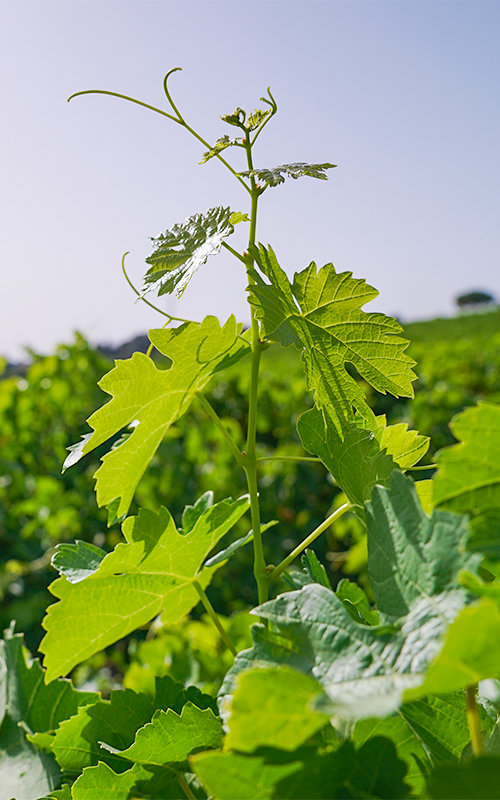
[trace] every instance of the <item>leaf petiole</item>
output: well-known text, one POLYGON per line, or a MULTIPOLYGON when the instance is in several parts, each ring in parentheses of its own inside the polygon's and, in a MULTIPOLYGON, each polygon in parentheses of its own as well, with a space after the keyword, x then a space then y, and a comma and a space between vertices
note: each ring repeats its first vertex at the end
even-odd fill
POLYGON ((242 453, 227 430, 226 429, 215 411, 211 405, 199 390, 195 395, 207 413, 223 436, 230 448, 239 466, 244 467, 244 461, 242 453))
POLYGON ((352 504, 346 502, 328 517, 310 534, 277 566, 268 574, 268 580, 271 581, 277 580, 281 575, 300 553, 310 545, 322 533, 344 514, 352 508, 352 504))
POLYGON ((220 622, 215 611, 208 598, 205 592, 198 581, 194 580, 192 584, 198 593, 204 607, 221 636, 226 645, 234 657, 237 657, 237 652, 234 646, 220 622))
POLYGON ((148 305, 150 307, 159 313, 167 318, 167 324, 172 321, 177 321, 183 323, 190 323, 195 321, 186 319, 173 316, 164 311, 153 304, 146 300, 132 283, 125 269, 125 257, 130 253, 128 251, 124 253, 122 260, 122 270, 125 277, 129 285, 136 294, 137 294, 138 298, 148 305))
POLYGON ((466 688, 467 708, 467 719, 471 738, 472 750, 475 756, 481 756, 485 754, 485 749, 480 726, 480 722, 476 700, 476 685, 470 685, 466 688))
POLYGON ((257 462, 272 461, 292 461, 315 462, 321 462, 320 458, 312 456, 308 457, 304 456, 265 456, 257 458, 257 462))

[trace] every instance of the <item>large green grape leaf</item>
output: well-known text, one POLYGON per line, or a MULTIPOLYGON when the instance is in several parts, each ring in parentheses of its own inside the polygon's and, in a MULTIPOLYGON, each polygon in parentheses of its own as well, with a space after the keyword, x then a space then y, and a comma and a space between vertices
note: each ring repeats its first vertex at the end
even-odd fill
POLYGON ((121 543, 103 559, 97 571, 79 583, 72 584, 64 577, 58 578, 49 589, 61 601, 49 606, 43 625, 47 632, 40 646, 40 651, 45 654, 46 681, 65 674, 78 663, 148 622, 163 611, 164 619, 173 624, 199 602, 199 596, 193 585, 195 579, 205 588, 218 566, 200 568, 206 556, 214 546, 248 509, 249 501, 247 495, 235 501, 227 499, 207 509, 199 518, 191 530, 184 535, 177 530, 169 512, 163 506, 158 513, 142 508, 137 516, 128 518, 121 526, 127 543, 121 543))
POLYGON ((451 431, 460 443, 439 451, 436 456, 438 470, 434 478, 433 498, 435 505, 441 505, 461 513, 468 512, 477 513, 485 508, 500 507, 500 461, 498 457, 500 450, 500 405, 484 402, 480 402, 477 406, 469 408, 456 416, 450 424, 451 431))
POLYGON ((240 328, 232 315, 222 328, 215 317, 207 316, 201 324, 187 323, 176 329, 150 330, 150 339, 160 352, 172 359, 172 368, 165 370, 158 369, 150 358, 141 353, 135 353, 131 359, 116 362, 116 366, 99 382, 100 387, 113 398, 87 420, 94 433, 85 436, 82 442, 73 446, 64 466, 68 467, 127 426, 133 425, 133 432, 124 442, 104 456, 102 466, 96 471, 98 504, 103 506, 121 497, 116 514, 119 519, 127 512, 137 485, 169 426, 187 410, 196 392, 205 386, 213 374, 238 360, 249 351, 249 345, 238 335, 240 328))
POLYGON ((458 574, 462 569, 477 570, 480 559, 477 555, 468 553, 461 546, 468 533, 467 519, 452 513, 435 510, 430 519, 421 507, 412 479, 395 470, 390 478, 390 489, 377 486, 373 491, 372 500, 366 503, 366 514, 368 534, 368 571, 372 590, 381 622, 391 622, 408 614, 412 606, 419 598, 436 596, 446 592, 459 591, 456 580, 458 574))
POLYGON ((498 456, 500 452, 500 405, 480 401, 477 406, 467 409, 452 420, 450 427, 459 443, 439 451, 436 455, 438 470, 433 481, 433 501, 435 505, 461 513, 467 512, 472 516, 469 548, 480 551, 493 558, 500 558, 500 462, 498 456))
POLYGON ((31 732, 53 732, 62 721, 77 713, 78 708, 93 702, 100 698, 97 692, 87 692, 75 690, 69 680, 58 680, 46 685, 41 665, 37 659, 31 659, 23 645, 23 636, 8 629, 3 633, 3 639, 0 643, 0 660, 5 666, 0 682, 0 693, 5 699, 4 710, 15 724, 20 723, 31 732))
MULTIPOLYGON (((403 704, 399 713, 409 728, 415 735, 427 752, 432 763, 459 763, 464 749, 470 742, 470 733, 467 721, 465 693, 459 691, 438 696, 429 695, 417 701, 403 704)), ((478 703, 477 709, 480 716, 481 729, 490 733, 494 726, 494 721, 478 703)))
POLYGON ((65 773, 78 773, 86 767, 97 765, 98 760, 106 762, 109 766, 120 769, 123 765, 122 759, 101 747, 100 741, 117 750, 125 749, 133 743, 137 730, 148 723, 156 710, 172 708, 178 713, 190 698, 204 708, 213 699, 194 691, 194 686, 187 690, 168 676, 156 677, 154 700, 142 693, 126 689, 117 690, 112 692, 109 700, 100 700, 92 704, 78 709, 78 713, 61 723, 51 744, 51 749, 65 773))
POLYGON ((400 800, 408 795, 409 787, 404 781, 408 766, 398 757, 393 742, 381 737, 373 737, 357 750, 349 740, 332 752, 319 752, 311 748, 302 748, 290 754, 266 748, 265 755, 248 756, 230 752, 201 753, 190 758, 190 762, 205 787, 216 800, 266 800, 272 798, 276 800, 321 800, 340 797, 389 798, 400 800))
POLYGON ((225 741, 225 748, 245 752, 253 752, 260 746, 276 747, 287 750, 294 750, 303 743, 318 730, 328 724, 328 717, 309 708, 310 701, 322 691, 320 685, 310 676, 285 667, 277 667, 270 669, 256 669, 240 673, 236 679, 236 688, 227 711, 229 718, 229 732, 225 741))
POLYGON ((292 285, 278 263, 273 251, 262 246, 252 250, 258 269, 251 270, 250 274, 255 283, 249 287, 249 298, 261 323, 263 336, 286 346, 292 344, 302 349, 308 388, 315 391, 315 403, 324 416, 328 434, 342 439, 352 417, 353 406, 364 419, 372 420, 373 414, 367 404, 364 392, 345 367, 350 362, 365 380, 382 393, 390 392, 396 396, 413 396, 412 382, 416 377, 411 368, 415 362, 404 352, 409 343, 401 337, 402 328, 396 320, 377 313, 367 313, 361 310, 363 305, 377 296, 377 291, 361 280, 354 280, 351 273, 337 274, 331 263, 318 270, 313 262, 302 272, 295 274, 292 285), (271 282, 266 283, 262 274, 271 282))
POLYGON ((179 715, 171 709, 166 711, 160 710, 156 711, 151 721, 137 731, 133 744, 125 750, 112 751, 123 758, 146 767, 179 767, 193 751, 203 749, 216 749, 222 745, 223 732, 220 720, 210 708, 201 709, 189 702, 184 705, 179 715))
POLYGON ((448 630, 442 649, 431 664, 423 684, 418 690, 412 690, 408 695, 408 699, 428 693, 438 694, 448 691, 457 690, 476 683, 487 678, 500 678, 500 610, 497 602, 489 598, 483 598, 480 602, 462 610, 448 630))
POLYGON ((243 177, 253 177, 261 181, 264 181, 267 186, 274 187, 284 182, 286 177, 297 179, 303 176, 307 176, 327 181, 328 177, 325 173, 326 170, 338 166, 330 163, 310 164, 302 162, 282 165, 269 169, 263 168, 247 171, 240 173, 243 177))
MULTIPOLYGON (((407 425, 402 423, 387 427, 385 416, 373 418, 371 430, 357 425, 354 421, 345 426, 344 439, 328 436, 323 416, 317 407, 313 407, 298 418, 297 429, 304 447, 310 453, 319 456, 345 494, 359 516, 364 519, 364 503, 369 500, 375 485, 387 486, 393 471, 398 466, 403 469, 409 468, 419 461, 428 448, 428 438, 407 430, 407 425)), ((367 426, 367 419, 362 422, 367 426)))
POLYGON ((272 624, 272 630, 256 624, 252 630, 254 645, 252 649, 239 653, 223 684, 220 701, 221 714, 227 719, 226 709, 230 709, 230 696, 234 688, 233 676, 245 669, 283 664, 313 677, 318 681, 329 698, 329 702, 318 706, 319 710, 345 718, 355 719, 392 713, 400 705, 405 690, 423 683, 426 667, 439 650, 443 633, 465 602, 460 589, 431 598, 421 598, 414 605, 398 631, 386 632, 386 628, 372 627, 355 622, 342 602, 333 592, 317 584, 311 584, 298 591, 290 592, 260 606, 256 612, 272 624))
POLYGON ((137 763, 130 769, 118 774, 103 761, 96 766, 86 768, 72 786, 72 800, 127 800, 131 797, 161 797, 161 800, 177 800, 185 796, 174 773, 165 770, 147 769, 137 763))
POLYGON ((313 584, 265 603, 253 612, 271 623, 270 630, 259 624, 253 627, 254 647, 238 654, 221 690, 221 710, 227 718, 235 675, 245 668, 283 664, 312 676, 320 683, 329 699, 319 710, 349 718, 382 716, 392 712, 399 706, 406 691, 423 683, 428 666, 441 649, 443 636, 457 615, 470 600, 470 594, 454 580, 462 566, 476 567, 478 556, 460 553, 459 546, 466 530, 463 520, 456 515, 437 511, 430 520, 420 508, 412 480, 394 470, 389 488, 378 487, 374 489, 372 502, 367 504, 369 555, 368 569, 381 620, 386 623, 397 620, 397 627, 370 626, 357 623, 338 596, 321 585, 313 584))
POLYGON ((37 800, 45 795, 57 786, 60 780, 60 771, 53 757, 45 752, 40 752, 27 741, 22 729, 6 714, 0 729, 0 800, 7 800, 37 800))
MULTIPOLYGON (((176 224, 152 239, 154 250, 146 260, 151 266, 144 277, 144 284, 141 296, 151 291, 157 291, 158 296, 171 293, 175 290, 177 296, 181 296, 187 285, 198 268, 207 261, 208 257, 219 252, 224 238, 235 232, 231 219, 231 208, 215 207, 203 214, 199 213, 187 218, 184 223, 176 224)), ((211 151, 204 156, 217 155, 211 151)), ((225 147, 233 143, 229 141, 225 147)), ((221 147, 217 152, 225 148, 221 147)))

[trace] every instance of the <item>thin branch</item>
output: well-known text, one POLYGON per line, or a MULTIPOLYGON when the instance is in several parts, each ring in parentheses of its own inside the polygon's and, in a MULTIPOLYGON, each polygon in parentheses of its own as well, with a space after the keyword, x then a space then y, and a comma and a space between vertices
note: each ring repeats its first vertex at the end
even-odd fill
POLYGON ((244 461, 242 453, 234 441, 232 437, 226 429, 215 411, 211 405, 206 399, 201 392, 197 391, 196 396, 209 416, 221 433, 229 446, 239 466, 244 467, 244 461))
POLYGON ((305 549, 322 533, 344 514, 353 507, 349 502, 340 507, 327 518, 307 537, 276 567, 269 573, 268 578, 271 581, 278 579, 282 573, 304 549, 305 549))
POLYGON ((210 602, 205 592, 198 581, 194 579, 193 585, 199 595, 203 605, 220 634, 223 640, 235 658, 237 654, 237 651, 220 622, 217 615, 210 602))
POLYGON ((141 300, 145 303, 150 307, 167 318, 167 324, 171 321, 178 321, 182 323, 190 323, 195 322, 195 324, 200 324, 200 323, 190 320, 173 316, 164 311, 153 304, 146 300, 132 283, 125 269, 125 257, 129 254, 129 250, 122 256, 122 270, 125 277, 129 285, 136 294, 140 300, 141 300))
POLYGON ((481 756, 485 754, 485 749, 480 724, 480 720, 476 700, 476 685, 471 685, 466 688, 467 704, 467 718, 471 739, 472 749, 475 756, 481 756))
POLYGON ((244 257, 244 256, 239 253, 226 242, 222 240, 222 246, 224 247, 230 252, 246 266, 246 261, 244 257))
POLYGON ((270 461, 284 461, 289 460, 293 461, 316 462, 321 462, 321 459, 317 457, 293 456, 264 456, 257 458, 257 462, 270 461))

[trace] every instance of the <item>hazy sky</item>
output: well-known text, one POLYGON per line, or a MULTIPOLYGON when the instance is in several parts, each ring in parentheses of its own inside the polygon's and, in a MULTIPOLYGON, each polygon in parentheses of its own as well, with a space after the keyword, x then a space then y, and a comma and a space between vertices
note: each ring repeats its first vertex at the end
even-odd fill
MULTIPOLYGON (((500 107, 500 3, 477 0, 432 2, 245 0, 105 2, 0 0, 0 94, 1 232, 0 353, 19 359, 22 344, 44 353, 79 329, 94 342, 120 342, 161 323, 160 317, 135 300, 120 271, 121 256, 127 249, 130 275, 140 285, 151 237, 190 215, 220 204, 247 212, 247 194, 216 160, 198 166, 204 148, 170 120, 114 98, 87 95, 65 103, 71 92, 98 87, 124 93, 165 108, 161 79, 172 66, 184 67, 171 79, 172 92, 187 121, 209 140, 234 131, 218 119, 239 105, 251 111, 270 84, 280 110, 259 141, 255 164, 265 167, 296 161, 337 163, 328 182, 304 178, 267 191, 261 200, 259 240, 272 244, 289 275, 314 260, 367 279, 381 294, 369 307, 409 320, 453 313, 455 295, 475 287, 500 295, 499 177, 500 107)), ((180 316, 199 319, 209 312, 224 318, 232 311, 246 321, 245 280, 238 262, 225 253, 210 259, 193 280, 181 300, 163 299, 163 307, 180 316)), ((231 151, 235 166, 242 151, 231 151)), ((232 244, 244 246, 239 232, 232 244)))

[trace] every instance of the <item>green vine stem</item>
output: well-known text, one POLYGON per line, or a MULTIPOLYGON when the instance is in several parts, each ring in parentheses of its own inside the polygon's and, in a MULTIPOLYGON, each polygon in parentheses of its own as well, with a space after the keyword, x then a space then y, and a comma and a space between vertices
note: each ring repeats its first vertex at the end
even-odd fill
POLYGON ((479 715, 476 700, 476 685, 471 685, 466 688, 467 708, 467 719, 471 738, 472 750, 475 756, 481 756, 485 754, 485 749, 481 731, 479 715))
POLYGON ((281 563, 268 573, 267 577, 268 581, 276 581, 281 575, 300 553, 305 549, 337 520, 348 511, 352 509, 352 506, 349 502, 340 507, 328 517, 291 552, 281 563))
POLYGON ((321 458, 312 456, 308 457, 304 456, 263 456, 256 459, 258 463, 266 461, 287 461, 314 462, 321 462, 321 458))
POLYGON ((196 396, 206 412, 223 436, 230 448, 239 466, 244 467, 244 462, 243 455, 231 436, 222 423, 217 414, 210 404, 206 399, 201 392, 197 391, 196 396))
POLYGON ((194 580, 192 584, 198 593, 204 607, 220 634, 223 640, 234 657, 237 655, 237 651, 220 622, 215 611, 212 606, 205 592, 198 581, 194 580))
POLYGON ((186 781, 182 773, 177 773, 177 780, 185 795, 188 800, 197 800, 186 781))
POLYGON ((194 321, 177 317, 176 317, 169 314, 156 306, 144 298, 133 284, 125 268, 125 259, 129 252, 128 250, 122 257, 122 271, 128 284, 139 298, 142 301, 151 308, 167 318, 167 324, 172 321, 177 321, 183 323, 190 323, 194 321))

